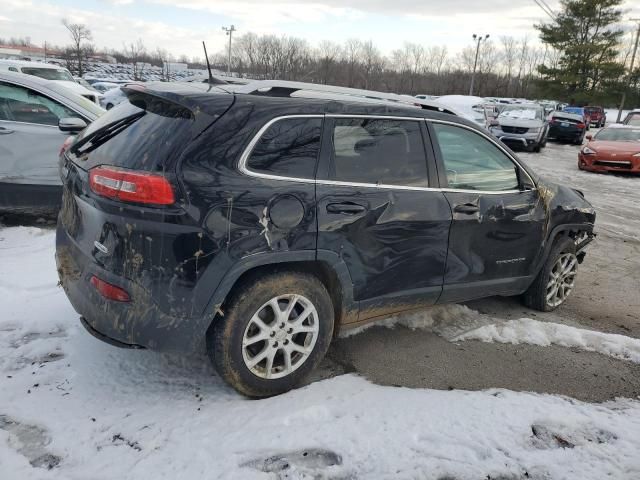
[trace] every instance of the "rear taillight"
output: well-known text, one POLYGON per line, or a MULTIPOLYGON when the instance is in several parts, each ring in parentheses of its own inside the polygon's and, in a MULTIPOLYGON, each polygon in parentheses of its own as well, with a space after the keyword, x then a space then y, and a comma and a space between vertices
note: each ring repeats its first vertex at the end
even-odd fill
POLYGON ((116 200, 154 205, 169 205, 175 202, 173 190, 170 183, 164 176, 142 172, 138 172, 110 167, 101 166, 91 169, 89 173, 90 190, 99 195, 116 200))
POLYGON ((63 143, 60 149, 59 153, 59 157, 63 155, 69 148, 73 142, 75 138, 75 136, 68 136, 63 143))
POLYGON ((90 279, 90 284, 104 297, 111 300, 122 302, 129 302, 130 298, 129 294, 123 289, 111 284, 104 281, 93 275, 90 279))

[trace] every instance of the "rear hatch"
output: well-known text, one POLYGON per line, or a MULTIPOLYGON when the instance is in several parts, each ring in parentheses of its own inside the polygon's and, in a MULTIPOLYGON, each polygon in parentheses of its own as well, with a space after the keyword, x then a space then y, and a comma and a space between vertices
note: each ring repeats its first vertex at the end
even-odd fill
MULTIPOLYGON (((200 229, 187 213, 188 209, 176 177, 176 166, 185 149, 226 111, 234 101, 234 96, 226 93, 204 95, 196 89, 186 92, 184 87, 168 84, 153 90, 143 87, 125 88, 128 99, 109 111, 84 130, 61 158, 60 168, 63 185, 63 202, 59 222, 78 252, 74 256, 100 269, 102 277, 108 281, 110 275, 152 288, 148 282, 164 274, 172 275, 177 265, 184 263, 183 274, 189 276, 193 273, 175 248, 176 242, 188 243, 199 239, 200 229)), ((84 271, 88 265, 78 265, 80 271, 84 271)))

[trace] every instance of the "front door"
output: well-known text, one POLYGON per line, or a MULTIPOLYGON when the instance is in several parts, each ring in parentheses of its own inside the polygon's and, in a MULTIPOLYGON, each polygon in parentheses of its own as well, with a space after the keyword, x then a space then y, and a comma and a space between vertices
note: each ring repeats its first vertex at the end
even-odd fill
POLYGON ((520 293, 529 283, 543 242, 545 211, 538 192, 524 170, 496 143, 473 129, 445 123, 429 122, 435 139, 434 146, 446 198, 451 206, 453 218, 450 235, 442 302, 460 301, 480 297, 500 294, 504 295, 520 293))
POLYGON ((451 215, 448 203, 441 191, 429 188, 429 167, 435 176, 435 168, 425 146, 426 127, 423 119, 327 116, 317 185, 318 225, 318 251, 327 250, 339 255, 348 268, 353 284, 353 295, 360 308, 360 320, 435 303, 441 292, 451 215))

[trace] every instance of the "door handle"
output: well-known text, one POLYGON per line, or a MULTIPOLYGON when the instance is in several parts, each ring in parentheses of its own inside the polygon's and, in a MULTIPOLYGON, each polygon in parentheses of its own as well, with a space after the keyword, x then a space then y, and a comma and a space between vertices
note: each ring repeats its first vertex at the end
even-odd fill
POLYGON ((4 127, 0 127, 0 135, 4 135, 14 133, 14 130, 11 130, 4 127))
POLYGON ((469 203, 465 203, 467 204, 460 204, 455 206, 454 208, 454 212, 458 213, 471 214, 477 213, 479 210, 479 206, 469 203))
POLYGON ((326 208, 327 212, 332 213, 355 214, 364 212, 367 208, 362 205, 351 203, 333 203, 327 205, 326 208))

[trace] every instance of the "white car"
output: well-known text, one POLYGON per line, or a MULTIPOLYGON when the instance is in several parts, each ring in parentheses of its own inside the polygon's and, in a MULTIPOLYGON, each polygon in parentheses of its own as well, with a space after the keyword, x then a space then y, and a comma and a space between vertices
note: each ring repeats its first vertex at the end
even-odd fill
POLYGON ((93 83, 92 87, 98 91, 104 94, 104 93, 120 86, 120 84, 112 82, 103 81, 99 81, 93 83))
POLYGON ((431 101, 444 107, 455 109, 463 115, 467 119, 472 121, 482 127, 486 129, 487 121, 487 105, 490 109, 494 109, 494 105, 486 99, 481 97, 462 95, 445 95, 431 101))
POLYGON ((126 99, 126 96, 119 86, 117 88, 113 88, 107 91, 102 95, 101 102, 102 107, 109 110, 120 103, 126 99))
POLYGON ((58 163, 58 154, 61 147, 70 134, 75 134, 104 113, 104 110, 87 99, 59 84, 29 75, 0 70, 0 212, 25 212, 34 213, 55 211, 60 205, 62 188, 58 163))
POLYGON ((99 105, 99 93, 95 91, 90 90, 76 82, 70 71, 60 66, 39 62, 8 60, 0 60, 0 71, 7 71, 36 76, 56 83, 86 98, 99 105))

